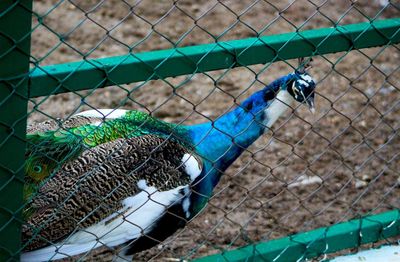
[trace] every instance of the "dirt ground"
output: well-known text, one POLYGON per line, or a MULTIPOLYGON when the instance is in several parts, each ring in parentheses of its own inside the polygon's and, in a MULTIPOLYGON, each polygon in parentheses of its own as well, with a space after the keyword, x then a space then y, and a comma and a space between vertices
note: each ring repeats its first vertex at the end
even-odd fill
MULTIPOLYGON (((389 46, 315 57, 311 74, 318 82, 316 102, 317 111, 314 116, 304 107, 296 108, 278 121, 270 132, 262 137, 229 168, 217 187, 208 207, 183 230, 157 247, 137 255, 136 260, 166 260, 172 258, 189 259, 219 252, 259 241, 269 240, 351 219, 364 214, 381 212, 400 207, 399 195, 400 143, 400 93, 399 46, 389 46)), ((400 16, 400 1, 394 1, 382 11, 381 1, 324 1, 320 0, 272 1, 189 1, 80 0, 35 0, 34 10, 46 26, 40 25, 35 17, 33 21, 35 28, 32 37, 32 54, 37 63, 43 65, 110 56, 205 43, 295 31, 297 27, 308 29, 368 21, 368 17, 381 19, 400 16)), ((130 84, 94 90, 38 98, 31 101, 29 123, 42 121, 52 117, 67 117, 71 114, 92 108, 123 108, 147 111, 166 121, 188 124, 206 121, 202 115, 214 119, 242 100, 276 78, 292 71, 298 61, 287 61, 195 75, 188 80, 185 76, 139 84, 130 84)), ((108 251, 93 256, 85 256, 85 260, 109 261, 112 256, 108 251)))

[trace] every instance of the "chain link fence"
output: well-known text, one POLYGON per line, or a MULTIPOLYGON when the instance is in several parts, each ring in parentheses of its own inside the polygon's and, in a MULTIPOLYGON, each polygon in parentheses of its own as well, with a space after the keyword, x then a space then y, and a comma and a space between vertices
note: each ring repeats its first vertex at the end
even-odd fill
MULTIPOLYGON (((25 122, 32 131, 40 122, 54 120, 59 131, 68 130, 65 126, 75 113, 104 108, 138 110, 170 123, 189 125, 215 120, 276 79, 292 72, 298 67, 297 59, 311 40, 291 37, 278 49, 268 46, 265 50, 273 51, 273 58, 262 63, 228 60, 226 65, 213 67, 206 64, 222 63, 213 48, 195 60, 179 48, 213 43, 224 52, 239 52, 236 48, 230 49, 228 40, 255 38, 293 32, 396 18, 400 16, 400 1, 346 1, 310 0, 278 1, 211 1, 45 0, 36 0, 31 10, 29 1, 10 1, 0 6, 0 19, 10 21, 9 14, 22 19, 7 27, 0 25, 0 43, 7 43, 0 54, 0 122, 1 182, 1 247, 6 255, 16 258, 26 244, 19 245, 18 223, 25 223, 23 215, 29 207, 29 200, 22 198, 25 168, 23 156, 16 151, 25 141, 25 122), (147 60, 145 51, 173 49, 185 59, 181 73, 166 73, 165 66, 176 57, 166 54, 162 60, 147 60), (134 72, 123 68, 132 61, 147 70, 134 72), (291 42, 305 40, 305 45, 290 49, 291 42), (30 59, 30 68, 17 61, 30 59), (117 56, 101 63, 94 59, 117 56), (10 112, 10 107, 16 104, 21 105, 18 110, 10 112), (22 29, 31 22, 30 31, 22 29), (31 51, 27 45, 30 36, 31 51)), ((287 112, 229 167, 214 190, 206 208, 183 229, 155 247, 134 255, 135 260, 186 260, 224 252, 232 249, 333 225, 355 218, 399 209, 400 139, 399 135, 400 105, 399 44, 386 34, 385 44, 363 50, 354 46, 337 53, 312 51, 314 61, 309 72, 316 81, 316 114, 311 114, 306 107, 297 105, 287 112)), ((70 260, 110 261, 118 256, 113 248, 100 247, 92 252, 86 252, 70 260)), ((394 242, 397 238, 387 238, 375 245, 394 242)), ((343 43, 327 40, 333 49, 343 43)))

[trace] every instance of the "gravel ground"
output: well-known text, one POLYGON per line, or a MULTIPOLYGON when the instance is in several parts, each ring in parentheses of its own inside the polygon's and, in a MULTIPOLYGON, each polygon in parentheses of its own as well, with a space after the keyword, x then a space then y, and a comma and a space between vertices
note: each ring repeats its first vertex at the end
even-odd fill
MULTIPOLYGON (((363 214, 380 212, 400 207, 399 196, 400 140, 398 131, 400 116, 400 93, 399 45, 316 57, 310 73, 318 82, 316 102, 317 112, 314 116, 306 108, 300 107, 287 114, 232 165, 215 190, 215 195, 206 209, 183 230, 161 245, 137 255, 136 260, 165 260, 171 258, 195 258, 263 240, 273 239, 350 219, 363 214)), ((35 0, 34 11, 43 17, 44 26, 38 24, 36 17, 32 23, 37 26, 32 35, 32 56, 42 65, 75 61, 84 58, 93 58, 137 52, 249 37, 295 31, 297 26, 307 29, 331 26, 334 21, 344 24, 368 21, 366 16, 384 18, 400 16, 400 10, 390 5, 383 12, 377 1, 309 1, 171 1, 73 0, 67 1, 35 0)), ((205 116, 214 119, 251 94, 276 78, 293 70, 298 61, 287 61, 271 64, 217 71, 190 77, 179 77, 139 84, 132 84, 32 99, 30 107, 29 123, 46 120, 50 117, 67 117, 72 113, 93 108, 127 108, 152 112, 156 116, 167 121, 189 124, 205 121, 205 116)), ((112 253, 106 251, 87 256, 86 260, 109 261, 112 253)))

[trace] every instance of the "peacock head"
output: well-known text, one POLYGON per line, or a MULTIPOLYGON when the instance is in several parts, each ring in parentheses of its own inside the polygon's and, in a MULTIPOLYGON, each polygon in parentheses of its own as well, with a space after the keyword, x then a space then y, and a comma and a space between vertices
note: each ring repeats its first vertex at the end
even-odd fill
POLYGON ((287 106, 281 107, 282 110, 289 108, 294 100, 302 104, 308 105, 308 106, 313 114, 315 110, 314 105, 314 100, 316 84, 312 77, 304 70, 296 70, 295 72, 281 77, 265 87, 264 89, 256 92, 244 101, 236 111, 240 114, 247 112, 251 112, 255 117, 264 122, 264 117, 270 118, 271 113, 280 115, 280 112, 271 112, 276 109, 270 109, 269 104, 276 99, 287 106), (280 91, 287 91, 281 94, 285 93, 289 95, 279 96, 280 91), (266 109, 270 113, 264 114, 266 109))
POLYGON ((316 84, 312 77, 306 72, 295 71, 292 79, 288 84, 287 90, 294 99, 300 103, 308 105, 311 112, 315 112, 314 100, 316 84))

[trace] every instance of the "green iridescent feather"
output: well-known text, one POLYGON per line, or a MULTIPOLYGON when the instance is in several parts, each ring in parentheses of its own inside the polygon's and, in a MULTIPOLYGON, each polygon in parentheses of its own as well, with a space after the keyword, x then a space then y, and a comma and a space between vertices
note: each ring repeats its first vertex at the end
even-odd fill
POLYGON ((128 111, 125 115, 120 118, 105 120, 99 125, 90 124, 66 129, 61 129, 56 131, 36 132, 27 135, 28 146, 26 156, 26 175, 24 193, 24 198, 27 202, 37 190, 38 187, 54 172, 65 163, 75 158, 81 154, 83 150, 94 147, 98 145, 112 141, 119 138, 128 138, 150 134, 155 134, 162 137, 169 137, 172 133, 172 138, 179 138, 179 141, 186 144, 185 138, 187 134, 187 128, 184 126, 167 123, 139 111, 128 111))

